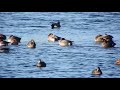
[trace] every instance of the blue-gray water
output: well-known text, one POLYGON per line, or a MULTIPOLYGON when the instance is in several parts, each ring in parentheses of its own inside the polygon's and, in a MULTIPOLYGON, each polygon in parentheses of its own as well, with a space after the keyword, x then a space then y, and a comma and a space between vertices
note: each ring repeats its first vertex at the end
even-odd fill
POLYGON ((17 46, 9 46, 10 48, 10 52, 8 53, 0 53, 0 78, 95 78, 120 78, 120 66, 116 65, 115 64, 115 60, 120 57, 120 13, 118 12, 0 12, 0 33, 5 34, 7 37, 11 35, 15 35, 21 37, 21 43, 17 46), (96 35, 100 34, 104 35, 106 33, 111 35, 114 37, 113 39, 116 44, 115 48, 110 48, 106 49, 101 47, 101 45, 94 43, 94 39, 96 35), (52 43, 53 42, 48 42, 47 37, 49 33, 52 33, 58 36, 74 41, 73 46, 64 47, 58 46, 58 42, 52 43), (35 66, 34 66, 38 60, 38 59, 42 59, 46 62, 47 66, 41 69, 35 66), (61 24, 61 28, 59 29, 51 29, 51 22, 56 21, 56 20, 60 20, 61 24), (92 70, 99 66, 100 67, 103 73, 103 74, 99 76, 95 76, 91 74, 92 70), (30 49, 25 45, 32 39, 34 39, 37 45, 35 49, 30 49))

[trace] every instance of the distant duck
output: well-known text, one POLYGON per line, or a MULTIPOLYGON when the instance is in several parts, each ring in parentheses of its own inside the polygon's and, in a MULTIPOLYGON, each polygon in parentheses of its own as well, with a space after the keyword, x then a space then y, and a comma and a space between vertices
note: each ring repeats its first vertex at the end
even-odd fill
POLYGON ((2 34, 0 34, 0 40, 6 40, 6 36, 2 34))
POLYGON ((28 42, 27 47, 30 48, 36 48, 36 44, 34 40, 32 38, 32 40, 28 42))
POLYGON ((98 67, 92 71, 92 74, 95 75, 101 75, 102 73, 101 69, 99 68, 101 67, 98 67))
POLYGON ((59 41, 59 45, 62 46, 71 46, 73 41, 67 40, 65 38, 61 38, 59 41))
POLYGON ((9 52, 9 48, 6 47, 2 48, 4 47, 1 48, 0 46, 0 53, 8 53, 9 52))
POLYGON ((61 37, 59 37, 51 33, 48 35, 48 41, 50 42, 54 42, 60 40, 61 37))
POLYGON ((55 22, 53 23, 52 23, 51 27, 52 29, 56 28, 60 28, 61 27, 60 22, 59 20, 56 24, 55 22))
POLYGON ((120 65, 120 59, 117 59, 115 62, 116 65, 120 65))
POLYGON ((21 39, 22 38, 12 35, 10 35, 8 39, 8 42, 13 43, 13 42, 17 42, 20 43, 21 39))
POLYGON ((36 65, 38 67, 46 67, 46 63, 40 59, 39 60, 36 65))

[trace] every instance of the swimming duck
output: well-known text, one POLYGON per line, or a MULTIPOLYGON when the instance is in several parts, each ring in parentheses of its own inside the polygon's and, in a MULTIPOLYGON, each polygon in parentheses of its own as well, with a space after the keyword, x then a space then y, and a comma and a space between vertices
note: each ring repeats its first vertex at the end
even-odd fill
POLYGON ((59 45, 62 46, 71 46, 73 41, 67 40, 65 38, 61 38, 59 41, 59 45))
POLYGON ((13 43, 11 42, 15 41, 19 43, 20 43, 21 38, 13 35, 10 35, 8 39, 9 40, 7 41, 13 43))
POLYGON ((61 37, 55 35, 51 33, 48 35, 48 41, 50 42, 54 42, 60 40, 61 37))
POLYGON ((115 62, 116 65, 120 65, 120 59, 117 59, 115 62))
POLYGON ((60 28, 61 27, 60 22, 59 20, 56 24, 55 22, 53 23, 52 23, 51 27, 52 29, 56 28, 60 28))
POLYGON ((15 39, 11 39, 11 40, 10 44, 13 45, 18 45, 20 43, 15 39))
POLYGON ((92 71, 92 74, 97 75, 101 75, 102 73, 101 69, 99 68, 101 67, 98 67, 92 71))
POLYGON ((36 65, 38 67, 46 67, 46 63, 40 59, 39 60, 36 65))
POLYGON ((112 41, 113 36, 111 35, 106 34, 104 35, 99 34, 99 36, 98 34, 95 38, 95 42, 100 42, 100 43, 104 41, 104 40, 108 41, 112 41))
POLYGON ((32 40, 28 42, 27 47, 30 48, 36 48, 36 44, 34 40, 32 38, 32 40))

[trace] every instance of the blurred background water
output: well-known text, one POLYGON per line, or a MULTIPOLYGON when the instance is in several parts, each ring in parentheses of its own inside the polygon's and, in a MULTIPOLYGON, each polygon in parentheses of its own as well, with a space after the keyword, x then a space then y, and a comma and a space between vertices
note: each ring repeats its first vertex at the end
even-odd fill
POLYGON ((120 49, 120 35, 119 37, 120 29, 120 12, 0 12, 0 33, 6 35, 8 38, 10 35, 14 35, 22 38, 20 44, 16 46, 10 46, 10 52, 8 53, 0 53, 0 78, 120 78, 120 66, 116 65, 115 64, 115 60, 120 57, 120 53, 119 55, 120 49), (113 39, 116 44, 117 45, 113 48, 108 48, 106 49, 101 47, 101 45, 95 43, 94 39, 96 35, 100 34, 104 35, 106 33, 111 35, 114 37, 113 39), (58 42, 52 43, 53 42, 48 42, 47 38, 49 33, 52 33, 58 36, 66 38, 66 39, 74 41, 72 46, 64 47, 58 46, 58 42), (35 66, 34 66, 38 60, 39 59, 41 59, 46 62, 47 66, 41 69, 35 66), (95 76, 91 74, 93 69, 94 69, 99 66, 100 67, 103 73, 103 74, 99 76, 95 76), (59 29, 51 29, 51 22, 57 21, 58 19, 61 23, 61 28, 59 29), (25 45, 32 39, 34 39, 37 45, 35 49, 30 49, 25 45))

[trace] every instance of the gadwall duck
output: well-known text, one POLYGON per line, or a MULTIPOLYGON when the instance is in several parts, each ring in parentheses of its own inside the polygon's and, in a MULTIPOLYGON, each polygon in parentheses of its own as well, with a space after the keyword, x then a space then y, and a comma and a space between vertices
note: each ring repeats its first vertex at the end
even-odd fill
POLYGON ((51 27, 52 29, 56 28, 60 28, 61 27, 60 22, 59 20, 56 24, 55 22, 53 23, 52 23, 51 27))
POLYGON ((65 38, 61 38, 59 41, 59 45, 62 46, 71 46, 73 41, 67 40, 65 38))
POLYGON ((101 67, 98 67, 92 71, 92 74, 95 75, 101 75, 102 73, 101 69, 99 68, 101 67))
POLYGON ((53 42, 57 41, 61 39, 62 38, 51 33, 48 35, 48 40, 49 42, 53 42))
POLYGON ((32 38, 32 40, 28 42, 27 47, 30 48, 36 48, 36 44, 34 40, 32 38))
POLYGON ((120 65, 120 59, 117 59, 115 62, 116 65, 120 65))
POLYGON ((40 59, 39 60, 36 65, 38 67, 46 67, 46 63, 40 59))

